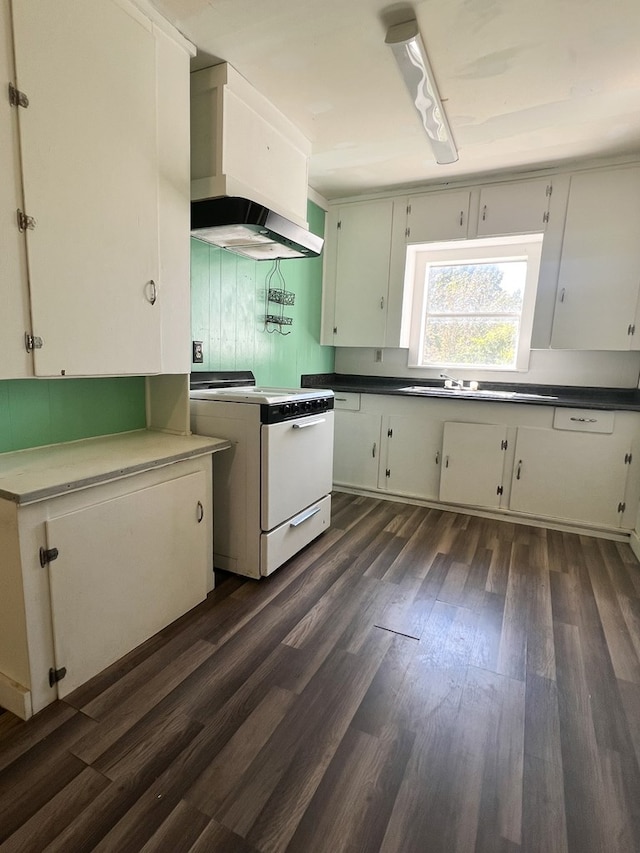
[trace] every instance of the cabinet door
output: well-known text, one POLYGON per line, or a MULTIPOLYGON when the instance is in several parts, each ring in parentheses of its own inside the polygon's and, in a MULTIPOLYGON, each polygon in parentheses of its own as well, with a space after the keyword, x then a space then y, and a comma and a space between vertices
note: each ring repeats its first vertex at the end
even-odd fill
POLYGON ((481 189, 477 230, 477 236, 492 236, 541 232, 545 230, 551 189, 551 181, 544 179, 486 186, 481 189))
POLYGON ((211 533, 210 508, 207 504, 206 474, 202 470, 52 519, 46 523, 47 548, 58 548, 58 557, 49 567, 56 668, 66 668, 66 676, 58 684, 58 697, 64 696, 206 598, 208 540, 211 533))
POLYGON ((482 507, 499 507, 502 488, 507 429, 504 425, 445 422, 444 427, 440 489, 440 500, 450 503, 464 504, 482 507))
POLYGON ((0 232, 2 236, 2 249, 0 253, 0 298, 3 306, 0 312, 0 379, 24 377, 31 374, 31 359, 26 350, 24 342, 25 333, 30 331, 26 269, 25 239, 17 227, 16 210, 23 207, 18 140, 18 110, 23 108, 9 105, 6 88, 7 81, 15 81, 11 27, 8 0, 2 0, 0 7, 0 76, 5 86, 0 103, 0 151, 2 155, 2 167, 0 171, 0 232))
POLYGON ((384 347, 385 341, 393 214, 393 200, 386 199, 367 203, 347 206, 339 210, 335 282, 335 314, 333 344, 339 346, 384 347))
POLYGON ((109 0, 58 0, 54 4, 23 0, 13 5, 18 87, 28 95, 31 104, 19 114, 26 214, 36 218, 36 229, 26 232, 34 334, 43 339, 43 347, 35 351, 35 372, 39 375, 123 374, 160 372, 160 290, 153 292, 158 285, 158 251, 155 39, 149 23, 128 14, 120 4, 109 0))
POLYGON ((424 419, 420 417, 392 416, 384 419, 382 433, 386 445, 384 457, 387 465, 380 467, 379 488, 398 494, 426 499, 437 499, 440 474, 440 460, 442 444, 443 422, 424 419))
POLYGON ((339 485, 369 489, 377 489, 380 446, 381 415, 349 411, 335 410, 334 458, 334 482, 339 485))
POLYGON ((189 111, 190 103, 189 54, 164 33, 156 31, 157 53, 158 143, 159 171, 158 180, 159 244, 159 303, 162 327, 162 373, 188 374, 191 369, 190 338, 190 133, 189 111))
POLYGON ((537 428, 518 428, 510 503, 510 509, 535 515, 563 519, 567 519, 616 527, 621 525, 619 506, 624 500, 628 466, 625 462, 625 452, 615 434, 595 434, 537 428))
POLYGON ((439 241, 454 239, 463 239, 467 237, 470 200, 470 190, 439 193, 432 193, 420 196, 411 197, 408 204, 407 227, 407 243, 415 243, 439 241))
POLYGON ((640 167, 580 174, 571 177, 568 207, 561 255, 557 297, 553 323, 551 345, 555 348, 595 350, 627 350, 640 347, 640 327, 634 338, 630 333, 634 323, 640 278, 640 167))

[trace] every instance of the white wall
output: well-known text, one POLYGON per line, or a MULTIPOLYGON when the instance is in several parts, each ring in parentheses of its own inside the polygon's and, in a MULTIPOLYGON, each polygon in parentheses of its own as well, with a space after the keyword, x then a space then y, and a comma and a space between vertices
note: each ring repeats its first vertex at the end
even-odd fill
MULTIPOLYGON (((640 352, 612 352, 541 350, 532 350, 529 370, 525 372, 487 371, 452 371, 461 378, 489 382, 517 382, 521 383, 631 388, 637 387, 640 373, 640 352)), ((336 348, 335 369, 336 373, 379 376, 406 377, 412 380, 439 378, 439 370, 423 368, 407 368, 408 349, 384 349, 382 364, 375 361, 376 350, 365 348, 336 348)))

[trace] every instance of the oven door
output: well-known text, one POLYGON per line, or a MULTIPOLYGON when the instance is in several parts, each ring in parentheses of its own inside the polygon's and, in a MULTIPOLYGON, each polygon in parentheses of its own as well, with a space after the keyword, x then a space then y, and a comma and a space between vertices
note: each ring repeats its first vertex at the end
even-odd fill
POLYGON ((330 492, 332 487, 334 417, 333 410, 276 424, 261 425, 261 526, 263 531, 269 531, 330 492))

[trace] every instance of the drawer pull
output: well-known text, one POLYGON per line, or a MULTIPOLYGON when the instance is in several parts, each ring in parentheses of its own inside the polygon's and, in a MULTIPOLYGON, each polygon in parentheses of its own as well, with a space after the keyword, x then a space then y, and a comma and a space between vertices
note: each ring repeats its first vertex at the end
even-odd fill
POLYGON ((518 462, 516 476, 516 480, 520 480, 521 479, 522 461, 523 460, 519 460, 518 462))
POLYGON ((373 443, 372 452, 372 458, 376 458, 377 447, 377 443, 375 442, 373 443))
POLYGON ((347 402, 347 398, 341 397, 335 397, 335 401, 340 402, 347 402))
POLYGON ((201 523, 204 517, 204 509, 203 505, 201 501, 197 501, 197 523, 201 523))
POLYGON ((322 418, 317 420, 305 423, 296 423, 292 424, 292 428, 298 430, 313 426, 318 425, 325 423, 326 419, 322 418))
POLYGON ((309 510, 305 513, 297 517, 294 521, 290 522, 290 527, 295 528, 299 526, 314 516, 320 511, 321 507, 317 506, 309 510))
POLYGON ((575 417, 573 416, 569 419, 574 422, 585 423, 597 423, 597 419, 595 418, 575 417))

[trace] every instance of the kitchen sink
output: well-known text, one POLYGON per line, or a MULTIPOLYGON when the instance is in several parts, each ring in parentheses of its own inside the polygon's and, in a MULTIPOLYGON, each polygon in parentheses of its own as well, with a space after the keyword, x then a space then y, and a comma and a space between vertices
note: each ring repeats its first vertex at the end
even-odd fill
POLYGON ((399 389, 400 391, 427 396, 448 397, 466 397, 496 399, 558 399, 554 396, 514 391, 506 391, 487 389, 451 388, 427 386, 407 386, 399 389))

